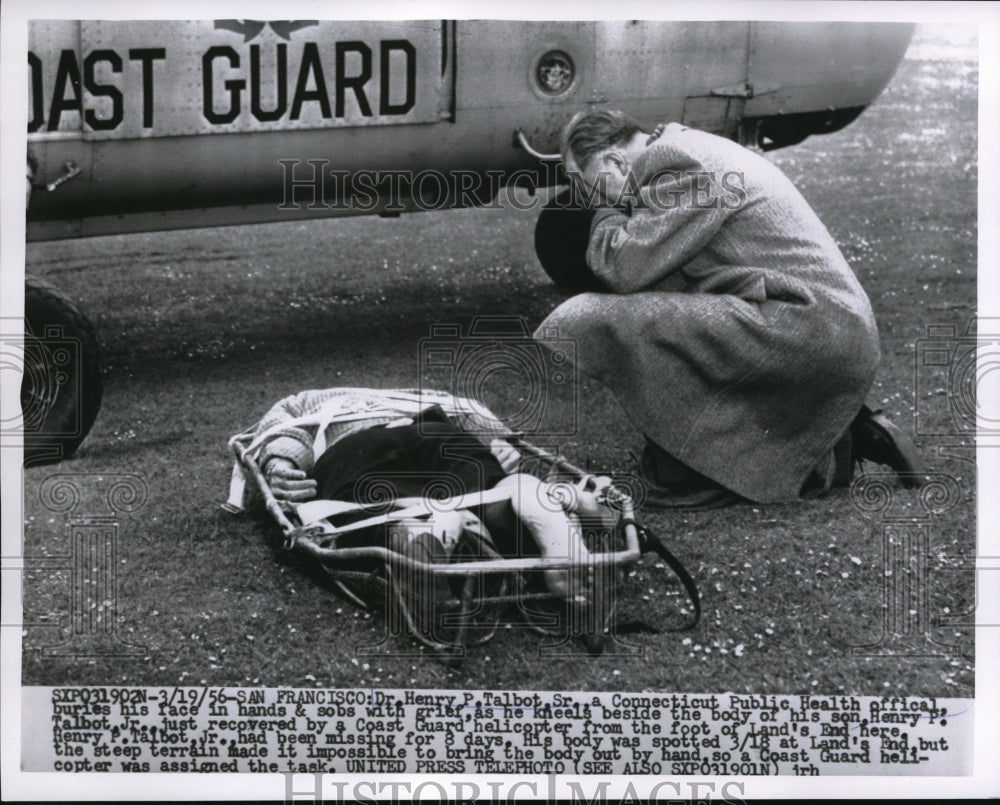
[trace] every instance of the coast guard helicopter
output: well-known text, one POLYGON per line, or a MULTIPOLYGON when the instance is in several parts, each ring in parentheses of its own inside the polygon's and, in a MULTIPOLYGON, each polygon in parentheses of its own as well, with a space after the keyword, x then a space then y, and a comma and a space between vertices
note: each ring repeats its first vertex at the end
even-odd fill
MULTIPOLYGON (((28 28, 27 238, 37 240, 355 214, 395 215, 409 211, 486 205, 506 186, 551 187, 566 183, 558 164, 558 133, 575 112, 602 105, 622 109, 647 125, 672 119, 767 151, 840 129, 856 118, 889 83, 910 41, 913 25, 881 23, 688 22, 334 21, 307 20, 99 21, 36 20, 28 28)), ((100 405, 101 375, 96 333, 75 304, 46 282, 27 277, 22 403, 27 463, 57 460, 72 453, 90 429, 100 405)), ((586 240, 580 222, 552 206, 540 215, 535 246, 543 267, 556 281, 566 281, 566 237, 586 240)))

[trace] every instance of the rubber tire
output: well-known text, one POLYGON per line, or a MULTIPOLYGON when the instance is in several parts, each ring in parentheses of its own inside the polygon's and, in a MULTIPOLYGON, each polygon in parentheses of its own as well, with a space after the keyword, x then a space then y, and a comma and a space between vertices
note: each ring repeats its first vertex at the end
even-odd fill
POLYGON ((25 336, 21 402, 24 421, 24 465, 31 466, 55 462, 71 456, 89 432, 98 414, 103 392, 101 349, 92 324, 72 301, 54 286, 42 279, 30 275, 25 277, 25 336))
POLYGON ((534 240, 536 255, 544 270, 557 286, 570 292, 607 292, 608 288, 595 276, 588 266, 586 257, 588 248, 593 210, 571 205, 571 190, 562 191, 542 209, 535 227, 534 240))

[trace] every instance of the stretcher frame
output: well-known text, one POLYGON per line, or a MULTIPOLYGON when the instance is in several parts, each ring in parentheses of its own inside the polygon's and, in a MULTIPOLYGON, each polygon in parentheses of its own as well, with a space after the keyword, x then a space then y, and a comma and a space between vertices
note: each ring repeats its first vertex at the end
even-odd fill
MULTIPOLYGON (((345 597, 367 610, 370 606, 349 587, 352 582, 379 582, 370 572, 351 568, 360 561, 380 561, 385 573, 385 585, 391 592, 412 638, 440 654, 447 664, 460 665, 467 646, 483 645, 494 637, 499 623, 499 607, 531 600, 560 601, 551 593, 519 589, 508 591, 506 581, 547 570, 572 570, 580 568, 570 557, 504 557, 482 541, 476 546, 486 558, 444 563, 423 563, 379 545, 356 547, 328 547, 322 543, 330 537, 323 528, 300 523, 293 507, 275 497, 260 465, 248 449, 254 439, 254 427, 229 439, 229 447, 263 499, 267 511, 278 524, 284 536, 284 547, 316 560, 345 597), (456 630, 451 640, 445 642, 425 633, 416 620, 412 606, 393 579, 398 572, 463 578, 459 609, 447 616, 456 630), (499 593, 484 595, 476 591, 485 588, 482 577, 500 575, 499 593), (477 612, 490 605, 497 607, 497 619, 484 625, 474 619, 477 612), (482 633, 472 638, 469 628, 474 625, 482 633)), ((615 544, 589 553, 586 562, 596 583, 590 586, 588 601, 568 619, 574 626, 572 637, 580 637, 592 655, 603 651, 606 631, 614 615, 614 596, 606 589, 608 580, 637 563, 645 550, 657 550, 680 579, 695 607, 694 621, 682 628, 692 628, 700 616, 700 604, 696 588, 681 564, 657 541, 653 541, 636 519, 634 503, 628 493, 612 484, 602 489, 602 504, 616 511, 615 544)), ((526 440, 521 433, 502 437, 522 455, 516 472, 528 472, 532 462, 547 472, 544 478, 538 470, 529 473, 547 481, 557 472, 559 481, 570 479, 584 488, 597 477, 576 467, 562 456, 554 455, 526 440)), ((564 630, 553 629, 549 618, 532 618, 528 610, 520 608, 533 629, 548 636, 566 636, 564 630)))

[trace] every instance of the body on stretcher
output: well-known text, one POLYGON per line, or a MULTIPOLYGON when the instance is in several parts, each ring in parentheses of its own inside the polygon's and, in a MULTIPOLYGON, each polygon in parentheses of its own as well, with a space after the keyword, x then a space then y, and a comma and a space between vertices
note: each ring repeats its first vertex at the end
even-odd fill
MULTIPOLYGON (((580 555, 501 556, 487 535, 463 528, 461 518, 441 517, 442 511, 458 515, 470 509, 511 498, 511 487, 480 490, 448 498, 399 498, 392 507, 322 499, 293 503, 275 498, 259 461, 265 441, 256 427, 233 437, 229 442, 236 459, 233 490, 227 509, 242 509, 242 484, 248 478, 284 534, 286 547, 317 560, 343 594, 362 606, 371 603, 358 593, 359 573, 366 573, 365 582, 380 581, 388 598, 398 604, 412 635, 425 645, 459 658, 465 646, 490 640, 500 618, 490 615, 484 627, 483 613, 511 604, 552 597, 551 593, 525 585, 525 579, 551 572, 579 573, 585 565, 586 593, 577 603, 586 610, 573 619, 589 651, 600 652, 615 607, 612 587, 623 571, 639 561, 647 535, 636 521, 632 500, 607 479, 583 473, 563 458, 549 454, 509 431, 504 439, 521 454, 519 473, 528 469, 541 480, 556 483, 555 491, 567 499, 587 499, 600 527, 595 529, 593 516, 584 521, 598 537, 588 534, 588 549, 580 555), (457 610, 448 614, 450 631, 429 627, 403 589, 402 579, 444 578, 460 592, 457 610), (447 558, 429 564, 402 554, 386 543, 359 544, 347 536, 397 526, 429 531, 446 549, 447 558), (383 569, 379 575, 368 571, 373 565, 383 569)), ((697 591, 681 578, 697 607, 697 591)), ((472 406, 492 417, 479 403, 460 402, 472 406)), ((553 630, 532 624, 549 635, 553 630)))

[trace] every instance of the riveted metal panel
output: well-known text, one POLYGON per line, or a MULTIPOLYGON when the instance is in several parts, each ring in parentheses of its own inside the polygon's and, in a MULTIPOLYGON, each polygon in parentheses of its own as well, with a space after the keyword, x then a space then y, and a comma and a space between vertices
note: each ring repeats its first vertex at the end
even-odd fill
POLYGON ((557 151, 560 131, 573 114, 589 104, 595 79, 594 29, 601 23, 571 22, 458 21, 456 32, 456 107, 457 137, 467 138, 472 132, 483 163, 499 169, 537 167, 537 162, 516 144, 515 130, 521 130, 533 147, 544 152, 557 151), (545 92, 538 81, 540 60, 553 51, 564 53, 572 62, 575 74, 562 92, 554 93, 545 92))
POLYGON ((754 22, 751 30, 749 83, 774 89, 749 99, 745 108, 748 117, 866 106, 882 91, 894 73, 909 43, 913 30, 913 24, 842 22, 754 22))
POLYGON ((592 92, 591 103, 627 111, 648 128, 659 122, 675 120, 697 128, 729 135, 740 115, 742 104, 710 96, 713 88, 745 82, 747 74, 747 52, 749 24, 745 22, 691 22, 630 20, 600 22, 595 28, 595 49, 598 77, 592 92))
POLYGON ((559 107, 590 100, 595 75, 594 68, 594 29, 600 23, 584 22, 554 22, 462 21, 457 27, 458 69, 457 105, 459 110, 488 108, 536 106, 540 108, 559 107), (550 51, 562 51, 571 58, 575 67, 575 77, 563 92, 554 96, 541 92, 536 79, 537 64, 540 58, 550 51))
POLYGON ((451 77, 445 23, 437 21, 295 21, 207 20, 199 21, 88 21, 68 24, 79 31, 52 23, 32 23, 29 46, 34 60, 31 85, 31 119, 39 136, 80 131, 87 140, 320 129, 438 121, 451 112, 451 77))
POLYGON ((597 55, 599 79, 595 88, 595 100, 637 110, 662 111, 666 106, 679 119, 685 97, 707 95, 712 88, 745 81, 747 73, 747 47, 749 22, 670 22, 622 21, 601 23, 597 28, 595 47, 597 55))

